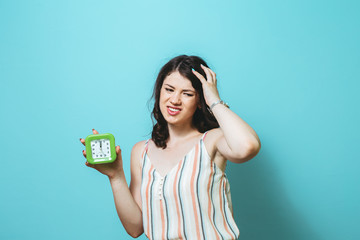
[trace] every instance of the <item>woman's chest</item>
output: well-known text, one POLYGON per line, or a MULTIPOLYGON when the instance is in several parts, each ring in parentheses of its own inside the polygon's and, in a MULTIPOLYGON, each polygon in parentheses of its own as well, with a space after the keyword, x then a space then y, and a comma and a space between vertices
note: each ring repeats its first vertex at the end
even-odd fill
POLYGON ((201 147, 193 144, 188 144, 186 145, 181 146, 174 148, 176 147, 165 149, 167 150, 153 148, 147 152, 147 157, 149 162, 160 175, 163 176, 167 175, 170 171, 180 164, 180 162, 190 155, 193 155, 193 151, 201 147))
POLYGON ((157 170, 146 155, 145 159, 142 180, 142 191, 144 196, 161 200, 162 199, 170 199, 179 196, 194 196, 203 191, 206 191, 213 182, 219 181, 222 175, 223 175, 210 159, 207 153, 199 145, 194 146, 196 147, 188 153, 165 174, 157 170))

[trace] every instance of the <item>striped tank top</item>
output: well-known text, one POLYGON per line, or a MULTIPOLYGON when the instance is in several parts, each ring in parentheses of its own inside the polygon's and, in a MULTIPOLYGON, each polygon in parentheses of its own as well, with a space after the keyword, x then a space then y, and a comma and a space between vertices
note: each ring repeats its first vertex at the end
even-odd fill
POLYGON ((178 239, 199 240, 201 239, 212 240, 238 239, 240 232, 234 220, 233 215, 230 191, 230 186, 225 173, 221 171, 211 159, 205 147, 203 140, 206 134, 205 133, 200 140, 165 176, 161 176, 153 166, 147 154, 148 140, 146 142, 146 146, 142 156, 142 177, 141 188, 142 210, 144 232, 150 240, 178 239))

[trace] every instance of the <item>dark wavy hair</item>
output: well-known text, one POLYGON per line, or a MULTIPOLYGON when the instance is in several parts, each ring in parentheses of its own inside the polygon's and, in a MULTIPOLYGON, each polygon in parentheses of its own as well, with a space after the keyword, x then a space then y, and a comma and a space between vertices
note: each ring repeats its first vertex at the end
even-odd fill
POLYGON ((164 150, 167 146, 167 141, 169 137, 168 125, 160 110, 159 102, 161 89, 165 78, 172 73, 177 71, 184 77, 190 80, 199 97, 200 107, 197 108, 193 116, 192 122, 194 127, 200 132, 203 133, 211 129, 219 127, 218 123, 214 116, 209 111, 206 104, 203 93, 202 85, 200 81, 192 72, 192 67, 194 69, 206 78, 206 75, 200 65, 201 64, 208 67, 206 63, 202 58, 195 56, 180 55, 180 56, 175 57, 165 64, 161 69, 156 80, 153 91, 152 97, 155 101, 153 110, 151 115, 154 123, 154 119, 156 122, 153 127, 152 134, 152 139, 157 147, 162 147, 164 150))

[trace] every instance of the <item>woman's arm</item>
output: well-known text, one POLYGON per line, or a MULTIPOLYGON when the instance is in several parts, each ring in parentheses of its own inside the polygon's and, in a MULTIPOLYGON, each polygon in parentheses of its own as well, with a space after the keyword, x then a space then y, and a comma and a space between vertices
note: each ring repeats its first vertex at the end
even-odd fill
MULTIPOLYGON (((116 150, 117 158, 114 162, 105 164, 95 164, 93 165, 86 162, 86 166, 93 168, 105 175, 109 178, 112 190, 117 213, 127 233, 133 237, 138 237, 143 233, 143 229, 141 205, 141 197, 140 193, 141 179, 140 161, 141 157, 141 146, 144 146, 144 142, 139 142, 133 147, 131 155, 131 177, 130 190, 127 183, 124 172, 120 147, 116 145, 116 150)), ((85 146, 85 140, 81 138, 80 140, 85 146)), ((98 134, 98 132, 93 129, 93 134, 98 134)), ((82 151, 85 158, 86 158, 86 151, 82 151)))
POLYGON ((217 134, 218 136, 215 145, 220 154, 230 161, 237 163, 241 163, 249 160, 256 156, 260 149, 261 145, 259 138, 253 129, 242 119, 236 114, 228 108, 222 104, 219 104, 214 107, 212 111, 220 126, 220 130, 217 134))
MULTIPOLYGON (((215 131, 216 138, 217 140, 215 144, 217 151, 227 159, 233 162, 240 163, 247 161, 254 157, 259 152, 261 145, 260 140, 255 131, 242 119, 236 114, 224 105, 222 104, 217 104, 211 109, 214 116, 220 125, 220 129, 215 131)), ((219 94, 217 88, 216 74, 210 69, 202 65, 201 66, 206 74, 206 79, 200 74, 193 69, 193 72, 199 79, 202 83, 205 101, 209 107, 220 100, 219 94)))
POLYGON ((119 174, 111 178, 109 177, 113 193, 117 213, 122 223, 128 234, 135 238, 139 236, 144 232, 143 227, 141 205, 141 197, 140 193, 141 179, 141 171, 139 159, 141 159, 141 148, 144 144, 140 142, 135 144, 132 150, 131 155, 131 176, 130 189, 128 186, 126 181, 124 172, 120 170, 119 174))

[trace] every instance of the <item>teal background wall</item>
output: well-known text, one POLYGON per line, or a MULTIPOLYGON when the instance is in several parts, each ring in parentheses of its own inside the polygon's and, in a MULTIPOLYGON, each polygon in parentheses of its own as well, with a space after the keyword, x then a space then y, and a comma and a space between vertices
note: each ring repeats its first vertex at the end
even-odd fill
POLYGON ((262 0, 242 1, 92 1, 0 0, 0 150, 0 239, 129 239, 116 214, 110 186, 107 178, 94 170, 86 167, 79 138, 89 135, 93 127, 100 132, 112 132, 123 151, 124 166, 130 181, 129 163, 130 151, 135 142, 148 138, 151 130, 150 112, 147 105, 155 78, 162 65, 178 54, 198 55, 204 58, 217 74, 221 97, 231 105, 231 109, 251 125, 259 135, 262 142, 262 150, 252 161, 238 165, 229 163, 227 173, 230 180, 236 220, 243 240, 316 239, 360 239, 358 228, 360 212, 359 171, 359 132, 360 22, 358 1, 327 1, 323 0, 267 1, 262 0))

